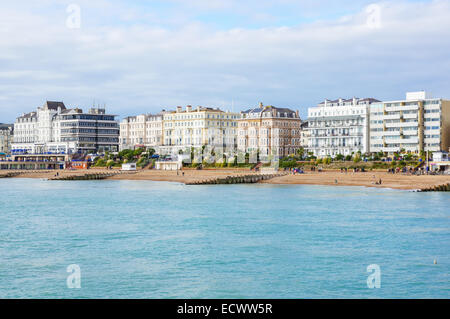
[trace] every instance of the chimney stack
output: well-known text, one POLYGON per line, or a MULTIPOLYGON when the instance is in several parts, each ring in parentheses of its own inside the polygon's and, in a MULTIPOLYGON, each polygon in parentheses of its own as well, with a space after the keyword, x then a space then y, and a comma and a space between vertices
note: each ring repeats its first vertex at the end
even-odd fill
POLYGON ((186 107, 186 111, 189 112, 193 111, 192 110, 192 106, 191 105, 187 105, 186 107))
POLYGON ((177 106, 177 108, 176 112, 178 113, 182 112, 182 106, 177 106))

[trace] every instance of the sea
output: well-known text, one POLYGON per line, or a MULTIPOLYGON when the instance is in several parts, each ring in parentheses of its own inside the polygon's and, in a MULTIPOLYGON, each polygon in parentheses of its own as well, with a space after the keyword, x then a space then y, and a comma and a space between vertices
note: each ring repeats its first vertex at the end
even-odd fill
POLYGON ((53 181, 15 178, 0 180, 0 298, 309 298, 450 298, 450 193, 423 193, 388 189, 335 186, 249 184, 227 185, 186 185, 178 183, 146 181, 53 181))

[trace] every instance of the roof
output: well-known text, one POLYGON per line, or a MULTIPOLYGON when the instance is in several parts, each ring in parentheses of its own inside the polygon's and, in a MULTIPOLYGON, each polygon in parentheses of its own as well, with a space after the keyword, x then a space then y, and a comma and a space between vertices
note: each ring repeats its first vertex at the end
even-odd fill
MULTIPOLYGON (((371 103, 382 102, 374 98, 366 98, 358 99, 360 98, 355 98, 357 102, 367 102, 371 103)), ((339 103, 341 99, 331 100, 326 99, 327 103, 339 103)), ((345 103, 353 102, 353 98, 349 99, 342 99, 342 102, 345 103)), ((319 103, 319 105, 324 105, 325 103, 325 101, 319 103)))
POLYGON ((3 130, 12 129, 10 130, 14 129, 14 125, 12 124, 6 124, 0 123, 0 129, 3 130))
POLYGON ((297 113, 296 112, 288 108, 280 108, 272 106, 267 106, 263 107, 259 106, 258 108, 249 109, 242 112, 244 114, 248 114, 255 113, 259 114, 260 113, 272 112, 274 110, 278 113, 282 114, 287 113, 289 118, 289 115, 293 115, 297 113))
POLYGON ((23 115, 18 118, 37 118, 37 113, 35 112, 32 112, 24 114, 23 115))
POLYGON ((56 110, 60 107, 63 110, 67 109, 66 108, 63 102, 50 101, 46 101, 46 104, 45 102, 44 107, 47 107, 49 109, 56 110))

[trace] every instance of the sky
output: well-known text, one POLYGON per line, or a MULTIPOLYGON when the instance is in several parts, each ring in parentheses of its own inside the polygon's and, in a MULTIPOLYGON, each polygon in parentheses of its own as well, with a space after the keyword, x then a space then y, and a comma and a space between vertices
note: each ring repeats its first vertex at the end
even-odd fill
POLYGON ((254 107, 260 103, 299 110, 304 118, 308 108, 328 98, 372 97, 382 100, 404 99, 406 91, 427 90, 435 97, 450 98, 450 0, 388 0, 384 1, 348 0, 140 0, 36 0, 0 1, 0 123, 13 122, 21 113, 33 111, 47 100, 62 101, 69 107, 87 108, 106 105, 107 112, 123 117, 145 113, 153 113, 186 105, 219 107, 224 110, 239 111, 254 107))

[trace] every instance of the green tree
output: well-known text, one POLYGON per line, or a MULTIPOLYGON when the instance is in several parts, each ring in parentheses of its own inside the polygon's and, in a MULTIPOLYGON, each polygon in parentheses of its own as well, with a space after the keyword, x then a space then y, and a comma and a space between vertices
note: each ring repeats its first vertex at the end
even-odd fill
POLYGON ((301 147, 297 150, 297 154, 302 160, 305 154, 305 149, 302 147, 301 147))

